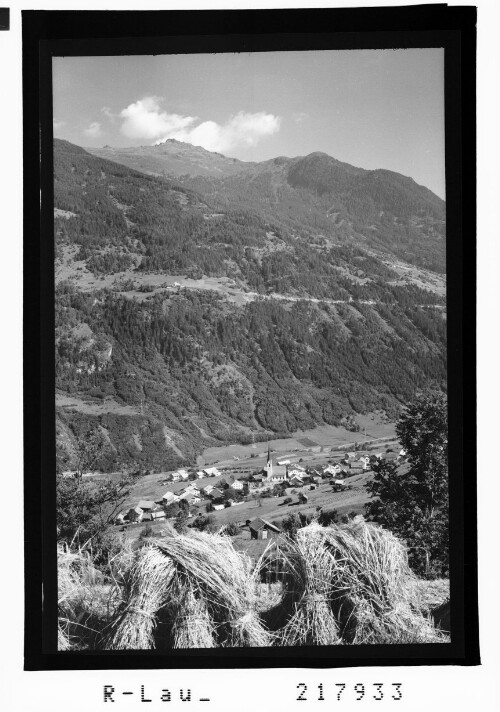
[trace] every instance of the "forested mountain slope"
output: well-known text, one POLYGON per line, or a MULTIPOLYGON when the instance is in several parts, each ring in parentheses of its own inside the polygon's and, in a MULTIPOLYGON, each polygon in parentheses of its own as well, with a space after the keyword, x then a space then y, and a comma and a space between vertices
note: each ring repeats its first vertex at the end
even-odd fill
MULTIPOLYGON (((392 248, 385 252, 345 231, 315 232, 310 222, 299 230, 302 217, 268 209, 274 199, 270 181, 276 171, 248 166, 237 193, 253 171, 251 179, 269 202, 214 192, 211 179, 176 180, 147 175, 95 156, 69 143, 55 140, 56 334, 59 463, 62 468, 71 466, 76 438, 90 422, 99 423, 107 437, 108 450, 103 467, 116 468, 121 463, 160 468, 191 461, 203 448, 216 442, 264 438, 271 433, 285 434, 320 423, 338 424, 353 414, 381 409, 393 415, 420 388, 445 388, 446 372, 444 298, 410 281, 390 266, 392 248), (174 286, 171 275, 190 276, 189 288, 174 286), (231 281, 233 298, 217 288, 231 281)), ((402 193, 411 192, 404 205, 407 217, 421 212, 421 220, 439 221, 441 205, 397 178, 397 190, 389 191, 392 175, 371 187, 367 210, 395 209, 402 193)), ((321 170, 312 188, 290 186, 290 191, 306 191, 304 200, 323 204, 321 170)), ((298 161, 287 181, 304 182, 309 169, 298 161)), ((341 165, 337 183, 370 177, 354 168, 349 179, 341 165)), ((428 240, 439 245, 445 238, 429 230, 428 240)))

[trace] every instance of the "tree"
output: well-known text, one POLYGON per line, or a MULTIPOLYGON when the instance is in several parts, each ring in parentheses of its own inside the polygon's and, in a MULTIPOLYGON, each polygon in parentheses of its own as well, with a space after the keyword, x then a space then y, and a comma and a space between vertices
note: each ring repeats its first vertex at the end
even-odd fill
POLYGON ((109 479, 94 481, 86 481, 80 478, 69 479, 57 474, 56 479, 56 516, 58 540, 79 547, 91 547, 94 552, 104 551, 105 547, 106 532, 123 505, 130 492, 131 486, 131 480, 125 477, 118 480, 109 479))
POLYGON ((185 533, 187 526, 188 514, 185 509, 181 509, 178 514, 174 522, 174 527, 178 533, 185 533))
POLYGON ((366 505, 367 515, 406 541, 409 551, 409 561, 412 568, 419 574, 430 578, 448 574, 448 547, 449 543, 448 524, 449 503, 448 498, 448 476, 447 455, 448 443, 446 398, 441 395, 419 396, 408 408, 396 425, 396 432, 403 447, 407 452, 408 466, 400 467, 396 462, 383 459, 372 464, 374 476, 368 487, 373 500, 366 505))
POLYGON ((78 439, 76 446, 76 451, 77 461, 75 474, 77 478, 81 478, 84 472, 93 470, 104 453, 105 447, 105 440, 101 429, 97 427, 89 427, 85 434, 78 439))

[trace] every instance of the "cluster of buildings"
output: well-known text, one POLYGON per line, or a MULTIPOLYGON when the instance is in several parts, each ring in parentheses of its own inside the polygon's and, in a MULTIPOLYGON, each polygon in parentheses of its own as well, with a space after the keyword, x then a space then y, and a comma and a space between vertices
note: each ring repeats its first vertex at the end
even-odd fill
MULTIPOLYGON (((204 501, 216 502, 224 497, 224 490, 220 487, 209 484, 201 488, 192 481, 181 490, 175 493, 170 490, 166 491, 160 499, 155 501, 145 500, 140 500, 136 506, 122 512, 115 518, 115 524, 136 523, 166 519, 166 508, 181 501, 185 501, 190 505, 196 505, 204 501)), ((236 480, 230 483, 230 487, 236 491, 242 491, 244 487, 242 482, 236 480)), ((225 503, 213 504, 215 510, 224 508, 225 503)), ((233 505, 233 501, 229 499, 229 505, 233 505)))
MULTIPOLYGON (((196 472, 196 479, 203 479, 209 477, 213 477, 220 476, 221 472, 215 467, 209 467, 196 472)), ((180 469, 171 473, 170 478, 172 482, 187 481, 189 478, 189 472, 185 469, 180 469)))
MULTIPOLYGON (((334 464, 306 468, 299 464, 292 463, 289 459, 280 459, 274 465, 269 447, 267 461, 261 473, 251 477, 248 486, 253 489, 262 488, 281 483, 291 488, 300 488, 306 485, 315 486, 329 482, 341 489, 345 485, 344 478, 370 469, 373 458, 402 461, 407 453, 403 450, 398 453, 376 453, 370 456, 353 452, 346 452, 341 460, 334 464)), ((136 506, 119 514, 116 518, 116 523, 134 523, 164 519, 169 506, 184 500, 188 505, 196 505, 204 502, 211 502, 214 510, 241 503, 228 498, 224 488, 227 484, 233 490, 242 494, 245 487, 244 482, 234 479, 226 483, 222 480, 214 484, 208 484, 202 487, 192 481, 176 493, 168 489, 158 501, 140 500, 136 506)), ((221 476, 221 472, 215 467, 209 467, 195 472, 198 479, 221 476)), ((186 481, 191 477, 187 469, 178 469, 168 477, 173 482, 186 481)), ((270 531, 266 523, 265 531, 270 531)))
POLYGON ((285 483, 293 487, 299 487, 305 484, 320 484, 326 478, 350 474, 351 475, 357 471, 361 472, 370 469, 370 457, 366 455, 358 457, 356 453, 346 453, 345 458, 338 463, 307 469, 299 464, 293 464, 288 460, 280 460, 274 466, 271 456, 270 449, 268 449, 268 454, 267 463, 263 470, 262 483, 285 483))

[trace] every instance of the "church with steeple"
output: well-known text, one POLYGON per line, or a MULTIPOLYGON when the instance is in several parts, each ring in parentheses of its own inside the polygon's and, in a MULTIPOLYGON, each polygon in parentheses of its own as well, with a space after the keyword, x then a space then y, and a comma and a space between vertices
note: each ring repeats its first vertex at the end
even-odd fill
POLYGON ((266 466, 264 468, 264 473, 266 476, 266 482, 280 482, 288 480, 288 467, 285 465, 278 465, 274 466, 271 455, 270 445, 268 443, 268 453, 266 466))

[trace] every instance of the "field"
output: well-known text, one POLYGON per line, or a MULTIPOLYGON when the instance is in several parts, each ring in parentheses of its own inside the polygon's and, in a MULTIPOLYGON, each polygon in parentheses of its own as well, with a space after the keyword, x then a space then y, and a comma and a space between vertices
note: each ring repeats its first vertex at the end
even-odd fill
POLYGON ((235 464, 234 457, 244 461, 253 460, 260 465, 266 457, 268 444, 275 458, 282 459, 286 457, 294 461, 300 457, 314 459, 315 455, 340 449, 348 449, 354 447, 355 443, 368 443, 374 440, 391 440, 395 438, 395 427, 393 423, 387 422, 378 413, 355 417, 360 426, 360 432, 352 432, 344 428, 330 425, 322 425, 310 430, 296 432, 292 437, 288 438, 271 440, 267 443, 257 443, 246 445, 236 444, 208 448, 202 453, 206 464, 224 465, 235 464))

